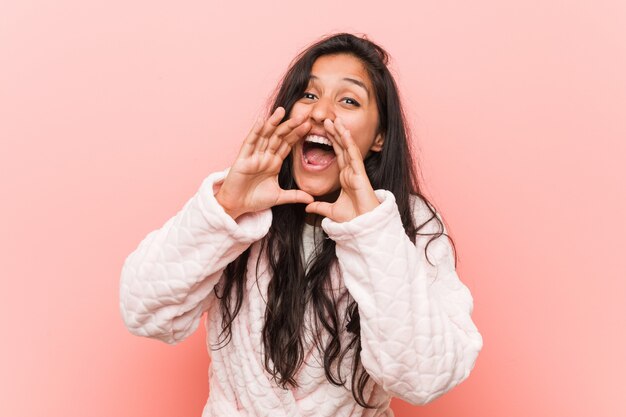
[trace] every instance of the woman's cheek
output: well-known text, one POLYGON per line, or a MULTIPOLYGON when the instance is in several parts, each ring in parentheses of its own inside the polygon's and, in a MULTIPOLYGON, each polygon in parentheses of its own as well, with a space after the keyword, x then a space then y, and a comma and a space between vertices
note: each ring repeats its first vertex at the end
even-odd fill
POLYGON ((289 118, 292 118, 299 115, 307 113, 306 112, 306 106, 301 103, 297 102, 293 105, 289 118))

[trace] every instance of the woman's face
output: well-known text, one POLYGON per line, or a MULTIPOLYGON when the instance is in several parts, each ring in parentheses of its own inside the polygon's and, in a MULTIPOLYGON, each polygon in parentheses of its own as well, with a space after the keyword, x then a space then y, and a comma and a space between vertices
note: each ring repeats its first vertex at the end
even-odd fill
POLYGON ((311 124, 311 131, 292 147, 293 175, 298 188, 315 197, 327 197, 340 189, 339 174, 339 167, 331 147, 321 145, 325 138, 331 139, 330 135, 325 129, 323 121, 327 118, 334 122, 335 118, 340 118, 360 150, 364 159, 372 151, 380 151, 384 139, 377 132, 379 118, 373 85, 364 66, 358 58, 348 54, 336 54, 319 57, 313 64, 308 86, 303 95, 293 106, 290 117, 306 114, 311 124))

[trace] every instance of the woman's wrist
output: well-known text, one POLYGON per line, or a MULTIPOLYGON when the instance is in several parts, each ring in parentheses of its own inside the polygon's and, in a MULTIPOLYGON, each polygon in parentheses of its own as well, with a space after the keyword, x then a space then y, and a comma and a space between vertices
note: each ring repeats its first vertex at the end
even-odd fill
POLYGON ((222 207, 226 214, 228 214, 234 221, 244 213, 234 207, 230 206, 227 202, 226 204, 223 195, 221 187, 220 189, 214 196, 219 205, 222 207))
POLYGON ((371 211, 375 209, 375 208, 381 204, 377 197, 373 190, 372 190, 371 194, 365 199, 359 202, 360 203, 356 209, 357 215, 361 215, 371 211))

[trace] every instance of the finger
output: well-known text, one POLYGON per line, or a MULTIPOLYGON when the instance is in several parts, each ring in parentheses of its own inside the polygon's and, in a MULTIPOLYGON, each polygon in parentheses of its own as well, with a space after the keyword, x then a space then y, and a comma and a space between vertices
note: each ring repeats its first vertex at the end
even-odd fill
POLYGON ((352 141, 352 142, 348 144, 347 152, 350 157, 351 160, 354 161, 363 163, 363 157, 360 150, 356 144, 356 143, 352 141))
POLYGON ((284 190, 280 192, 277 200, 276 205, 291 203, 299 203, 308 204, 314 201, 313 197, 307 193, 301 190, 284 190))
POLYGON ((306 119, 302 124, 298 126, 286 135, 281 138, 283 142, 287 142, 291 146, 301 139, 310 131, 311 127, 310 123, 306 119))
POLYGON ((365 174, 365 169, 363 160, 359 150, 355 146, 351 146, 348 151, 351 156, 349 163, 355 173, 361 174, 365 174))
POLYGON ((263 119, 258 116, 254 124, 245 139, 240 150, 240 155, 250 155, 254 150, 256 145, 256 141, 259 139, 262 126, 263 126, 263 119))
POLYGON ((346 162, 346 157, 344 148, 340 144, 336 130, 333 128, 332 123, 329 119, 325 119, 324 124, 326 129, 329 134, 330 138, 337 160, 340 170, 344 169, 346 162))
POLYGON ((343 129, 342 136, 344 143, 346 146, 346 163, 350 165, 356 173, 361 173, 365 172, 364 164, 363 160, 363 156, 360 150, 351 136, 350 132, 346 129, 341 126, 338 128, 343 129))
POLYGON ((306 118, 305 115, 299 115, 284 122, 279 126, 271 137, 268 144, 268 150, 273 153, 279 148, 284 138, 291 134, 292 132, 304 123, 306 118))
POLYGON ((336 157, 340 171, 344 169, 347 163, 346 155, 347 157, 347 155, 344 149, 339 145, 337 140, 333 139, 331 139, 332 144, 336 157))
POLYGON ((295 129, 288 135, 282 139, 278 148, 275 152, 283 161, 291 151, 294 144, 303 137, 310 131, 310 123, 307 121, 302 124, 295 129))
POLYGON ((336 117, 333 124, 337 131, 341 134, 346 130, 347 130, 344 124, 342 119, 338 117, 336 117))
POLYGON ((276 129, 281 123, 281 121, 284 117, 285 113, 285 108, 278 106, 274 111, 267 120, 262 129, 261 135, 265 137, 270 137, 276 129))
POLYGON ((346 128, 342 119, 336 118, 334 122, 334 126, 336 131, 337 131, 341 141, 342 145, 346 148, 348 148, 350 142, 355 143, 351 136, 350 130, 346 128))
POLYGON ((327 217, 332 219, 331 214, 332 216, 332 204, 326 202, 316 201, 309 204, 304 208, 307 213, 313 213, 318 214, 322 216, 327 217))
POLYGON ((283 161, 289 154, 291 151, 292 146, 288 144, 289 143, 283 141, 277 150, 275 154, 283 161))
POLYGON ((272 135, 274 131, 277 127, 284 116, 285 109, 282 107, 277 107, 270 117, 267 120, 264 124, 259 135, 261 137, 256 141, 255 148, 255 152, 264 152, 269 142, 268 138, 272 135))
POLYGON ((254 152, 260 153, 264 152, 267 147, 269 140, 265 137, 261 136, 256 142, 254 152))
POLYGON ((334 122, 329 119, 325 119, 324 122, 324 126, 327 132, 338 142, 341 147, 345 147, 341 139, 340 135, 335 126, 334 122))
POLYGON ((346 149, 346 163, 350 164, 355 170, 360 171, 361 167, 364 171, 363 156, 360 150, 353 139, 349 130, 345 128, 342 121, 340 119, 336 119, 335 123, 342 139, 344 145, 346 149))

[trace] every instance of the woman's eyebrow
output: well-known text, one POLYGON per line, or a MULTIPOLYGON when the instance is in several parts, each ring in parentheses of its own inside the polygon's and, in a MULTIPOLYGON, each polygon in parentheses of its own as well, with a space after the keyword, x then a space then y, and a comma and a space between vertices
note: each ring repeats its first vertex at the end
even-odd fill
MULTIPOLYGON (((346 81, 356 85, 364 89, 366 93, 368 98, 370 97, 370 93, 369 90, 365 84, 359 80, 347 77, 342 78, 342 81, 346 81)), ((319 80, 319 78, 318 77, 314 75, 310 75, 310 79, 315 80, 319 80)))

